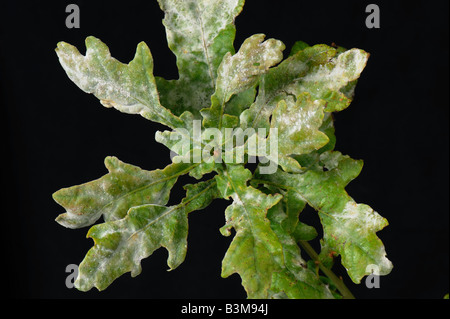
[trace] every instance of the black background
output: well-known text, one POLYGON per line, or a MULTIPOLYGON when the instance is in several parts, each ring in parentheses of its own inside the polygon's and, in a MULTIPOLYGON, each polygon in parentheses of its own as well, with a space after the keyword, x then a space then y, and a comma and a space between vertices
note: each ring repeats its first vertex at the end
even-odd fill
MULTIPOLYGON (((59 226, 53 219, 64 210, 52 200, 51 194, 61 188, 93 180, 106 173, 103 163, 104 156, 115 155, 124 161, 150 170, 166 166, 170 161, 167 149, 154 141, 154 132, 164 128, 142 118, 102 107, 94 96, 83 93, 66 76, 57 59, 54 49, 58 41, 65 41, 77 46, 84 53, 84 38, 92 34, 105 42, 118 60, 128 63, 133 57, 137 43, 144 40, 151 49, 155 62, 155 74, 169 78, 177 78, 175 58, 167 47, 161 12, 156 1, 8 1, 0 3, 0 102, 3 155, 1 169, 2 193, 2 264, 6 269, 1 283, 10 297, 41 298, 245 298, 238 275, 225 279, 220 277, 221 261, 231 240, 221 236, 218 230, 224 223, 223 211, 229 203, 218 200, 205 210, 191 214, 186 262, 174 271, 166 272, 167 251, 160 249, 143 262, 143 272, 136 279, 124 274, 102 293, 95 290, 85 293, 65 287, 65 265, 79 263, 93 243, 84 237, 88 229, 70 230, 59 226), (81 29, 67 29, 65 7, 72 2, 78 4, 81 12, 81 29)), ((372 54, 357 87, 355 100, 348 109, 336 115, 337 150, 366 162, 362 174, 346 188, 357 202, 367 203, 389 220, 390 225, 378 233, 395 267, 389 276, 381 277, 381 289, 367 289, 364 284, 352 284, 341 267, 336 268, 357 298, 442 298, 449 289, 449 184, 448 157, 449 153, 448 46, 448 1, 302 1, 282 0, 272 1, 248 0, 241 15, 237 19, 236 49, 250 35, 260 33, 284 41, 288 51, 297 39, 311 44, 334 43, 349 48, 358 47, 372 54), (367 29, 365 8, 370 3, 378 4, 381 11, 381 29, 367 29)), ((173 193, 171 201, 176 202, 183 196, 179 185, 173 193)), ((305 218, 317 224, 313 212, 305 212, 305 218)), ((188 182, 190 178, 181 178, 178 185, 188 182)))

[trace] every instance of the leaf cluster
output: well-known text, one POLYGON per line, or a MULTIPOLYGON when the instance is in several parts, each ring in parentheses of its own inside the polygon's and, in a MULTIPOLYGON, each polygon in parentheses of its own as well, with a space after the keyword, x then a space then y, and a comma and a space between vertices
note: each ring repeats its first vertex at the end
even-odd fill
POLYGON ((98 39, 90 36, 86 40, 86 54, 82 55, 74 46, 63 42, 59 43, 56 50, 60 62, 69 77, 80 89, 97 97, 102 105, 130 114, 138 114, 147 119, 168 126, 168 131, 156 132, 156 139, 176 154, 167 168, 150 171, 125 163, 114 157, 106 157, 105 163, 108 173, 96 180, 57 191, 52 198, 67 210, 55 220, 67 228, 91 227, 87 234, 95 243, 79 266, 79 275, 74 285, 85 292, 93 287, 103 290, 122 274, 130 272, 133 277, 141 273, 141 260, 150 256, 157 249, 163 247, 169 252, 167 263, 171 270, 182 264, 187 250, 188 214, 206 207, 217 197, 231 201, 225 212, 225 224, 219 231, 225 236, 235 235, 222 261, 222 277, 238 273, 249 298, 332 298, 349 297, 340 282, 319 272, 319 267, 326 275, 338 255, 351 278, 356 284, 376 266, 381 275, 388 274, 392 267, 381 241, 375 234, 387 225, 387 221, 367 205, 356 203, 345 191, 346 185, 359 175, 363 161, 353 159, 334 150, 335 138, 332 113, 344 110, 351 103, 357 81, 370 55, 361 49, 347 49, 320 44, 312 46, 300 41, 293 46, 288 57, 283 60, 284 43, 258 33, 246 39, 236 53, 233 43, 236 31, 234 21, 243 8, 244 0, 158 0, 160 7, 165 13, 164 22, 169 47, 176 56, 179 78, 169 80, 153 75, 153 56, 145 43, 139 43, 134 59, 125 65, 112 57, 107 46, 98 39), (308 204, 318 213, 323 229, 320 255, 314 254, 307 242, 317 237, 317 230, 301 221, 301 213, 308 204), (185 185, 186 195, 178 205, 167 206, 171 190, 179 176, 189 174, 199 180, 196 184, 185 185), (201 122, 201 129, 233 129, 234 134, 222 136, 219 140, 195 139, 195 122, 201 122), (209 160, 191 161, 195 155, 214 146, 222 151, 212 153, 209 160), (253 173, 246 165, 254 156, 266 155, 253 173), (251 150, 246 147, 253 138, 258 141, 258 148, 251 150), (263 173, 268 165, 276 165, 276 170, 272 174, 263 173), (301 248, 310 254, 311 261, 303 260, 301 248), (277 146, 277 153, 268 155, 268 149, 277 146), (213 172, 215 176, 205 181, 203 175, 213 172), (259 134, 261 127, 270 133, 259 134), (231 139, 231 147, 223 147, 231 139), (278 139, 273 138, 275 128, 278 139))

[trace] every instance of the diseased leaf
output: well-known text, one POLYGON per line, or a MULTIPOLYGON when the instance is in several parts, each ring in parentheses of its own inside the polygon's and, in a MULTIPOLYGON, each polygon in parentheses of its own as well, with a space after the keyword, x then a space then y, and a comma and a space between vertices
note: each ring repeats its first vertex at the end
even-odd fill
POLYGON ((141 260, 151 255, 156 249, 163 247, 167 249, 169 253, 167 264, 171 269, 175 269, 184 261, 187 247, 188 223, 187 215, 191 212, 206 207, 218 194, 215 180, 211 180, 193 185, 186 185, 187 195, 179 205, 167 207, 159 205, 149 204, 138 206, 131 208, 123 219, 108 222, 94 226, 88 231, 88 236, 94 240, 95 245, 89 251, 79 267, 79 275, 74 285, 80 290, 86 291, 94 287, 101 291, 109 286, 114 280, 126 272, 130 272, 133 278, 141 273, 141 260))
POLYGON ((310 92, 313 97, 323 99, 328 103, 325 111, 330 112, 340 111, 348 107, 353 97, 354 84, 365 67, 369 56, 368 52, 358 49, 352 49, 337 55, 328 63, 319 67, 306 75, 301 81, 301 85, 295 86, 290 88, 292 94, 297 94, 305 91, 310 92))
MULTIPOLYGON (((326 145, 319 149, 315 151, 311 152, 307 154, 297 155, 294 154, 290 156, 295 159, 299 163, 302 168, 301 173, 306 169, 317 170, 323 170, 323 168, 319 162, 320 154, 325 152, 334 150, 336 142, 336 139, 332 113, 325 112, 323 121, 321 127, 318 129, 322 132, 327 136, 329 141, 326 145)), ((291 172, 296 172, 294 171, 288 171, 291 172)))
POLYGON ((205 208, 214 198, 233 199, 225 212, 226 223, 220 230, 224 236, 230 236, 232 228, 236 232, 222 262, 222 277, 238 273, 249 298, 353 298, 352 294, 330 269, 338 255, 352 280, 357 283, 376 266, 381 275, 389 273, 392 267, 382 243, 375 233, 387 226, 387 221, 367 205, 356 203, 345 191, 345 186, 359 174, 363 164, 335 151, 336 141, 332 112, 342 111, 351 103, 358 79, 370 55, 363 50, 323 45, 310 46, 301 40, 295 43, 287 59, 282 62, 284 46, 283 42, 258 34, 248 37, 236 54, 233 45, 235 34, 234 20, 243 8, 244 0, 157 0, 165 14, 163 22, 169 47, 175 55, 179 74, 178 79, 168 80, 153 75, 153 58, 145 42, 139 42, 134 59, 126 65, 112 58, 107 46, 95 37, 87 37, 85 56, 70 44, 60 42, 56 50, 60 62, 70 79, 85 92, 95 95, 103 105, 166 125, 170 130, 155 133, 155 139, 170 150, 172 163, 162 170, 146 171, 109 156, 105 160, 108 174, 91 182, 59 190, 52 197, 67 210, 55 219, 65 227, 77 228, 91 225, 103 216, 105 222, 94 226, 87 233, 95 242, 81 264, 75 286, 84 291, 96 287, 102 291, 123 273, 130 272, 133 277, 141 273, 141 260, 163 246, 168 252, 168 267, 175 270, 186 256, 189 212, 205 208), (217 173, 213 179, 185 186, 186 196, 180 204, 167 207, 170 191, 179 176, 186 174, 198 179, 209 173, 217 173), (302 222, 302 211, 308 204, 319 213, 323 231, 320 256, 307 242, 319 236, 317 229, 302 222), (260 164, 254 175, 245 166, 257 158, 260 164))
POLYGON ((282 52, 285 48, 284 44, 280 41, 272 39, 264 41, 265 35, 261 34, 257 34, 252 36, 244 41, 239 51, 234 55, 227 53, 219 67, 217 76, 215 93, 211 97, 212 103, 211 107, 200 111, 204 118, 203 127, 216 127, 220 130, 223 126, 223 117, 225 106, 232 96, 247 90, 251 88, 257 84, 260 75, 264 73, 271 67, 281 61, 283 57, 282 52))
POLYGON ((300 165, 302 157, 298 159, 295 157, 305 154, 308 161, 313 161, 312 152, 319 151, 327 145, 330 141, 328 134, 332 140, 329 148, 334 147, 334 131, 331 119, 328 115, 324 124, 324 100, 311 100, 310 94, 306 92, 301 94, 295 100, 288 96, 286 100, 281 100, 273 112, 271 117, 269 133, 267 137, 259 134, 259 130, 247 135, 245 134, 252 129, 240 130, 241 134, 247 138, 242 137, 238 140, 245 141, 244 144, 237 144, 232 150, 226 150, 225 156, 231 157, 236 154, 246 152, 252 156, 264 157, 277 165, 280 165, 286 172, 303 172, 304 170, 300 165))
POLYGON ((280 101, 277 107, 272 114, 271 127, 278 128, 278 152, 284 155, 298 154, 296 155, 306 154, 319 149, 329 142, 328 137, 318 129, 322 126, 323 115, 324 100, 311 100, 309 93, 303 93, 297 97, 296 103, 290 100, 286 101, 280 101))
POLYGON ((325 112, 321 127, 320 126, 320 131, 324 133, 328 138, 329 142, 324 146, 320 149, 318 151, 319 155, 320 154, 326 151, 330 151, 334 150, 336 142, 335 130, 334 126, 332 113, 326 112, 325 112))
POLYGON ((184 156, 188 156, 189 152, 196 156, 199 155, 195 152, 201 152, 203 146, 204 146, 201 140, 201 120, 195 120, 191 112, 185 112, 180 117, 186 126, 173 129, 172 131, 157 131, 155 135, 155 140, 165 146, 177 155, 184 156))
POLYGON ((199 110, 210 105, 210 97, 214 93, 218 67, 226 53, 234 54, 233 44, 236 31, 234 24, 234 19, 243 10, 244 0, 158 0, 160 7, 166 13, 163 22, 166 30, 169 47, 176 56, 179 75, 179 80, 166 80, 162 78, 157 78, 157 83, 163 105, 169 105, 174 112, 179 115, 186 110, 191 111, 199 119, 199 110))
POLYGON ((325 112, 342 111, 350 104, 351 100, 347 85, 357 79, 365 66, 369 55, 361 50, 353 49, 337 55, 337 49, 324 45, 316 45, 299 51, 269 71, 263 78, 257 99, 250 109, 243 112, 240 117, 242 127, 269 127, 269 119, 278 102, 288 96, 296 97, 304 92, 310 93, 313 100, 321 99, 326 102, 325 112), (343 88, 346 94, 339 91, 343 88))
POLYGON ((72 45, 62 42, 58 43, 56 51, 60 62, 70 79, 82 90, 95 95, 105 107, 113 107, 122 112, 133 114, 139 114, 147 119, 158 122, 173 128, 182 126, 182 121, 167 109, 161 106, 153 72, 153 59, 147 46, 143 41, 138 45, 134 59, 128 64, 123 64, 112 57, 107 46, 98 39, 93 36, 86 38, 86 55, 84 56, 72 45))
POLYGON ((242 279, 242 283, 249 298, 266 298, 270 287, 272 274, 278 265, 283 263, 282 247, 277 237, 271 228, 269 220, 266 218, 267 210, 278 202, 282 196, 266 195, 251 186, 247 186, 247 182, 251 177, 251 172, 240 165, 236 166, 228 166, 223 176, 217 175, 216 178, 220 192, 224 198, 232 197, 233 203, 225 210, 226 224, 220 231, 225 235, 230 235, 230 228, 234 228, 237 232, 222 262, 222 277, 227 277, 234 273, 238 273, 242 279))
POLYGON ((184 113, 181 117, 187 128, 182 127, 171 131, 156 132, 155 139, 157 142, 161 143, 170 149, 172 153, 172 161, 175 163, 195 163, 198 165, 189 171, 189 175, 197 179, 199 179, 205 174, 212 172, 216 167, 216 160, 220 158, 220 154, 212 154, 207 148, 210 144, 202 140, 201 121, 194 119, 191 113, 184 113))
POLYGON ((301 174, 292 174, 279 171, 272 175, 261 175, 256 173, 255 178, 262 183, 297 192, 311 206, 318 211, 323 227, 325 245, 341 256, 342 263, 347 269, 349 275, 355 283, 359 283, 363 276, 370 274, 369 265, 376 265, 379 269, 381 275, 387 275, 392 269, 392 263, 387 259, 384 246, 375 233, 387 226, 388 222, 366 204, 357 204, 344 190, 345 186, 358 175, 362 167, 362 162, 353 160, 337 152, 324 152, 320 158, 328 170, 323 172, 311 170, 301 174))
POLYGON ((296 97, 296 95, 290 95, 289 88, 296 85, 310 72, 319 66, 327 63, 335 54, 335 50, 329 46, 323 45, 317 45, 305 49, 296 53, 282 62, 277 66, 269 70, 261 79, 257 98, 250 108, 242 113, 240 117, 241 125, 244 128, 250 127, 257 128, 270 128, 270 123, 269 119, 278 102, 290 96, 296 97))
POLYGON ((292 229, 303 235, 302 231, 307 230, 298 223, 298 216, 306 203, 298 199, 297 195, 293 192, 288 191, 279 203, 268 211, 267 217, 270 221, 271 227, 282 244, 283 249, 284 263, 278 265, 278 269, 272 273, 272 277, 271 292, 277 294, 283 292, 290 298, 313 299, 327 299, 334 298, 327 285, 323 284, 318 275, 314 272, 307 268, 306 263, 301 256, 300 249, 297 244, 292 229))
POLYGON ((165 205, 169 198, 170 191, 179 176, 187 173, 193 168, 194 164, 171 164, 163 170, 147 171, 132 165, 124 163, 114 157, 107 157, 104 162, 109 173, 94 181, 84 184, 62 189, 54 193, 53 197, 56 202, 65 208, 67 212, 58 216, 55 221, 68 228, 79 228, 91 225, 97 221, 102 215, 106 222, 123 218, 131 207, 146 204, 152 204, 165 205))

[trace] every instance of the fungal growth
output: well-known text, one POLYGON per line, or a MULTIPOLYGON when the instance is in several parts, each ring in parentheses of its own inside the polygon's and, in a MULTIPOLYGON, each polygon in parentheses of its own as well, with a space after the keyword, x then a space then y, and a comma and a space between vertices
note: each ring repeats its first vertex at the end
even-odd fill
POLYGON ((167 131, 156 132, 156 140, 168 147, 172 155, 166 168, 148 171, 123 162, 112 156, 105 158, 106 174, 94 181, 56 191, 52 196, 66 211, 56 218, 57 223, 68 228, 91 227, 87 234, 95 243, 81 263, 75 285, 80 290, 105 289, 118 277, 128 272, 134 277, 141 273, 141 261, 163 246, 168 252, 167 266, 175 270, 184 260, 187 252, 188 214, 206 208, 215 198, 230 200, 220 233, 225 236, 234 236, 222 262, 222 278, 237 273, 249 298, 353 298, 343 282, 329 270, 338 255, 352 282, 359 283, 375 264, 381 275, 388 274, 392 268, 383 244, 376 233, 388 225, 387 221, 368 205, 356 203, 344 189, 362 170, 362 162, 334 150, 336 141, 332 113, 342 111, 350 105, 357 81, 370 55, 361 49, 347 49, 320 44, 312 46, 300 41, 294 45, 287 58, 283 60, 284 43, 259 33, 246 39, 236 52, 234 48, 235 29, 234 20, 243 8, 244 0, 158 0, 160 7, 165 12, 164 23, 170 48, 177 58, 179 79, 165 79, 154 75, 152 54, 144 42, 139 43, 133 60, 125 65, 112 57, 107 46, 94 36, 86 39, 86 55, 82 55, 74 46, 61 41, 56 50, 60 62, 70 79, 84 92, 95 95, 103 106, 131 114, 138 114, 146 119, 167 126, 167 131), (320 252, 316 253, 308 242, 317 237, 319 232, 303 222, 301 213, 307 205, 318 213, 323 230, 320 252), (178 205, 167 206, 170 192, 179 177, 187 173, 199 181, 184 186, 185 196, 178 205), (302 249, 310 256, 305 259, 301 254, 302 249))

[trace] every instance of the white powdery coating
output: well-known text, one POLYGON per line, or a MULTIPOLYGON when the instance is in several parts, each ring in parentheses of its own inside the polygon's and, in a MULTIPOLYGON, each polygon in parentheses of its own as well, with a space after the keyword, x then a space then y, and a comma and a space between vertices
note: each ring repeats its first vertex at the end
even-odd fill
POLYGON ((242 9, 243 0, 158 0, 160 7, 166 13, 163 22, 166 29, 168 43, 171 50, 176 55, 179 74, 179 79, 169 85, 170 89, 164 93, 163 99, 167 106, 185 110, 199 110, 210 106, 211 96, 214 92, 217 69, 225 53, 229 50, 233 51, 232 41, 234 37, 232 28, 235 18, 242 9), (229 32, 222 32, 228 28, 229 32))
POLYGON ((377 231, 384 227, 386 223, 385 219, 372 209, 368 206, 363 204, 358 204, 350 200, 345 206, 341 214, 335 214, 335 218, 342 222, 340 228, 347 229, 351 229, 357 225, 356 231, 359 233, 365 233, 377 231))
POLYGON ((220 95, 221 102, 227 101, 231 96, 247 89, 253 85, 257 79, 257 76, 265 73, 268 69, 282 60, 283 56, 282 52, 285 47, 281 41, 270 39, 264 41, 265 36, 262 34, 256 34, 245 40, 239 51, 233 57, 229 52, 224 58, 219 67, 218 72, 216 94, 220 95))
POLYGON ((236 10, 240 1, 238 0, 186 0, 180 1, 160 0, 159 2, 161 7, 165 12, 164 24, 166 28, 167 37, 169 45, 180 60, 192 62, 182 64, 182 68, 188 68, 187 73, 195 73, 199 63, 203 63, 207 66, 212 82, 215 78, 215 71, 213 66, 214 54, 211 49, 212 44, 220 32, 225 29, 228 25, 232 24, 237 13, 236 10))
POLYGON ((320 155, 320 159, 325 165, 325 166, 328 170, 332 170, 338 167, 340 162, 344 159, 346 158, 350 158, 349 156, 343 155, 339 152, 325 152, 320 155))
MULTIPOLYGON (((358 204, 353 201, 349 201, 345 206, 342 212, 333 216, 338 222, 339 226, 335 228, 334 234, 339 237, 348 238, 352 241, 354 241, 352 245, 358 245, 358 238, 352 239, 348 232, 349 230, 354 229, 357 235, 363 238, 382 229, 387 225, 387 221, 371 208, 367 205, 363 204, 358 204)), ((384 245, 380 244, 377 251, 372 252, 368 257, 373 260, 378 269, 380 275, 387 275, 393 268, 391 261, 387 259, 384 245)), ((344 244, 346 246, 350 243, 344 244)))
POLYGON ((280 127, 280 123, 286 130, 286 134, 291 135, 298 132, 302 130, 307 131, 314 130, 318 130, 322 122, 323 112, 323 103, 319 100, 315 100, 305 106, 291 106, 287 108, 286 112, 281 113, 277 118, 278 127, 280 127), (296 112, 292 112, 293 109, 296 112))
POLYGON ((358 49, 351 49, 341 54, 336 58, 334 60, 334 67, 331 71, 326 65, 320 65, 316 72, 310 73, 301 80, 306 83, 311 82, 321 82, 324 88, 331 90, 338 90, 347 84, 347 83, 357 79, 367 63, 368 53, 358 49))
POLYGON ((324 146, 329 140, 327 136, 322 132, 319 129, 322 124, 324 103, 323 100, 311 100, 309 93, 304 93, 298 97, 295 103, 291 97, 281 101, 278 105, 273 114, 271 126, 278 128, 279 152, 284 155, 297 154, 305 154, 324 146))
POLYGON ((99 64, 103 65, 110 64, 122 64, 108 54, 104 57, 99 57, 97 50, 90 48, 87 49, 86 56, 81 55, 74 46, 69 49, 58 50, 59 59, 61 64, 71 80, 81 89, 86 93, 93 94, 100 99, 101 104, 108 108, 113 107, 124 113, 144 115, 148 110, 147 106, 137 102, 137 98, 133 96, 136 91, 145 92, 151 92, 150 88, 142 83, 137 91, 128 75, 119 71, 114 74, 109 73, 108 70, 100 68, 99 64), (99 58, 103 61, 97 61, 99 58))

